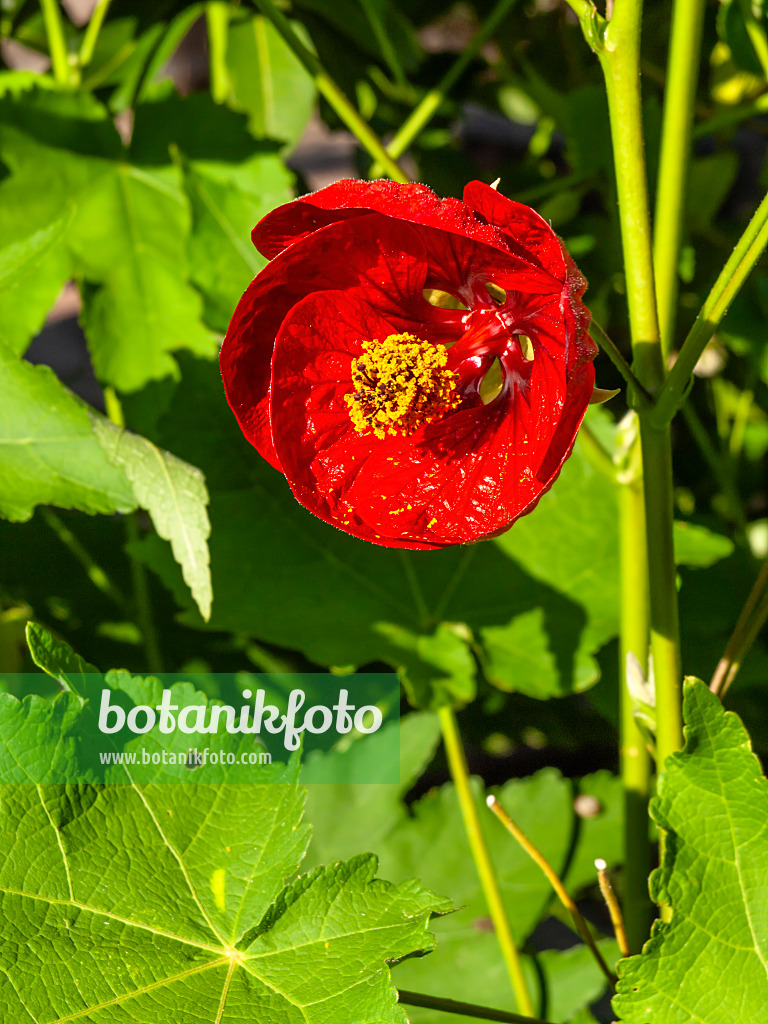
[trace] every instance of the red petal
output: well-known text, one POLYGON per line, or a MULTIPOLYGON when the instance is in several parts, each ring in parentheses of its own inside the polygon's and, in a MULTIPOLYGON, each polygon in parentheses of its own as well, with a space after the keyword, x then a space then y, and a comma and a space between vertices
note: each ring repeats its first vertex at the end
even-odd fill
POLYGON ((272 414, 278 449, 286 476, 298 500, 319 517, 356 536, 389 546, 427 548, 477 540, 503 529, 534 505, 555 479, 571 447, 592 391, 593 375, 591 363, 579 370, 579 379, 568 386, 562 361, 535 358, 529 383, 489 405, 463 408, 409 436, 380 439, 353 431, 344 396, 352 390, 350 366, 364 340, 402 331, 402 324, 382 315, 359 297, 326 292, 312 294, 294 308, 284 322, 275 351, 272 414))
POLYGON ((559 240, 550 227, 529 208, 506 199, 481 182, 470 183, 465 190, 465 202, 451 198, 441 200, 427 186, 383 181, 369 182, 347 179, 277 208, 262 219, 252 232, 253 243, 267 258, 272 258, 289 246, 330 223, 358 216, 365 210, 373 210, 396 219, 430 227, 480 241, 516 256, 524 262, 546 270, 562 283, 565 278, 565 265, 559 240), (499 224, 492 219, 491 201, 485 203, 480 218, 476 217, 468 196, 482 204, 486 192, 509 205, 508 217, 499 224), (512 229, 517 224, 521 231, 521 238, 516 238, 512 229))
POLYGON ((403 331, 403 323, 382 314, 349 292, 315 292, 296 305, 284 321, 275 347, 272 415, 277 447, 286 477, 297 500, 318 517, 359 538, 390 546, 429 549, 437 545, 417 538, 385 537, 364 522, 346 496, 347 489, 372 452, 383 443, 371 434, 357 434, 352 425, 344 396, 352 391, 351 363, 361 353, 363 340, 380 339, 403 331))
POLYGON ((423 338, 438 330, 444 335, 454 317, 432 307, 421 297, 426 270, 423 245, 412 226, 368 211, 351 232, 344 223, 332 224, 302 240, 268 264, 243 294, 231 322, 220 353, 220 365, 228 401, 247 439, 275 468, 282 469, 274 447, 269 420, 269 397, 272 354, 276 335, 287 312, 308 293, 329 288, 343 290, 364 284, 371 300, 408 323, 401 330, 418 330, 423 338))

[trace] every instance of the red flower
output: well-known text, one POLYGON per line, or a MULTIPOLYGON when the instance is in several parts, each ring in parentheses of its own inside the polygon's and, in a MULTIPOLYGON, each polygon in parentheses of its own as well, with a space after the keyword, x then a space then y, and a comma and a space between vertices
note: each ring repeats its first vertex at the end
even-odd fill
POLYGON ((247 439, 285 476, 297 500, 318 517, 355 536, 389 547, 432 549, 498 534, 531 509, 556 478, 570 451, 593 389, 595 348, 588 335, 589 314, 580 299, 586 284, 553 231, 536 213, 475 180, 465 188, 463 200, 439 199, 425 186, 343 181, 276 209, 255 226, 254 245, 271 261, 245 292, 235 312, 220 355, 227 398, 247 439), (451 294, 463 308, 439 308, 430 302, 428 289, 451 294))

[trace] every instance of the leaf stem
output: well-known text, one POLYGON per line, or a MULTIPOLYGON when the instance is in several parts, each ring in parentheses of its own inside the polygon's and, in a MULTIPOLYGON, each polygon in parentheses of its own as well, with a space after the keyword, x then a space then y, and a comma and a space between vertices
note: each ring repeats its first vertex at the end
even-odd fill
POLYGON ((768 195, 766 195, 738 242, 706 299, 682 346, 677 359, 658 393, 655 407, 650 416, 654 424, 660 426, 670 422, 681 405, 695 366, 704 349, 719 325, 736 296, 768 244, 768 195))
MULTIPOLYGON (((646 533, 644 492, 641 479, 636 475, 623 480, 619 495, 621 608, 620 613, 620 742, 621 774, 624 803, 624 861, 625 867, 623 893, 628 944, 631 952, 639 953, 650 932, 652 910, 648 895, 648 880, 652 862, 648 820, 648 809, 651 785, 651 759, 644 737, 635 720, 634 705, 627 678, 628 657, 635 656, 646 679, 648 675, 649 629, 649 598, 647 553, 644 541, 646 533)), ((637 461, 634 456, 637 445, 636 439, 629 454, 629 465, 637 461)))
POLYGON ((564 907, 570 914, 574 922, 577 932, 591 951, 598 965, 612 986, 616 986, 617 978, 607 965, 582 915, 557 874, 547 860, 516 824, 493 795, 488 795, 487 805, 524 850, 541 869, 564 907))
MULTIPOLYGON (((642 0, 616 0, 612 17, 603 33, 603 47, 598 52, 605 76, 611 128, 635 372, 646 390, 653 396, 663 384, 665 372, 656 307, 644 147, 639 67, 642 0)), ((656 425, 651 419, 654 409, 639 410, 646 518, 646 541, 649 576, 651 644, 657 690, 658 729, 657 740, 658 762, 661 766, 668 755, 682 747, 681 676, 679 626, 673 541, 673 498, 671 437, 668 423, 656 425)))
POLYGON ((505 1024, 547 1024, 547 1022, 527 1016, 500 1010, 428 995, 419 994, 404 990, 399 990, 399 1002, 404 1005, 427 1008, 450 1014, 460 1015, 482 1020, 496 1021, 505 1024))
POLYGON ((692 128, 698 75, 691 69, 698 69, 705 0, 674 0, 664 102, 661 146, 656 195, 653 256, 661 340, 665 356, 669 352, 674 338, 678 289, 678 263, 684 220, 686 190, 691 149, 692 128))
MULTIPOLYGON (((147 575, 143 566, 134 555, 129 552, 136 620, 144 642, 144 648, 147 659, 147 669, 152 672, 163 672, 163 661, 158 637, 153 618, 147 575)), ((107 416, 118 427, 125 429, 125 420, 121 404, 117 395, 113 388, 107 386, 104 391, 107 416)), ((131 513, 124 518, 127 545, 129 549, 140 541, 140 532, 136 513, 131 513)))
POLYGON ((470 784, 464 749, 453 709, 446 705, 438 710, 447 759, 461 809, 465 829, 499 944, 508 970, 518 1009, 528 1018, 533 1017, 533 1005, 523 972, 520 958, 505 910, 493 864, 483 835, 477 808, 470 784))
POLYGON ((42 517, 48 526, 62 543, 82 566, 93 585, 123 611, 127 609, 127 603, 124 597, 105 571, 95 560, 65 523, 51 509, 43 508, 42 517))
POLYGON ((39 0, 47 35, 53 74, 56 81, 65 86, 70 84, 70 70, 68 49, 60 6, 57 0, 39 0))
POLYGON ((216 103, 225 103, 230 90, 230 80, 226 62, 228 26, 231 7, 229 3, 215 0, 206 4, 205 12, 209 57, 209 70, 211 93, 212 97, 216 103))
POLYGON ((315 54, 310 51, 297 36, 290 22, 271 0, 255 0, 256 4, 266 18, 270 21, 299 60, 304 66, 317 88, 347 127, 351 131, 373 159, 382 165, 386 173, 392 180, 405 183, 410 180, 392 157, 388 154, 379 138, 370 128, 334 81, 324 69, 315 54))
POLYGON ((91 61, 100 32, 108 10, 111 0, 98 0, 87 26, 78 55, 78 64, 81 69, 86 67, 91 61))
POLYGON ((610 359, 625 380, 634 390, 638 404, 650 405, 651 397, 636 376, 616 345, 599 324, 592 320, 590 324, 589 333, 591 338, 610 359))
POLYGON ((608 908, 618 945, 622 956, 626 957, 630 955, 630 951, 620 906, 610 882, 606 870, 607 866, 605 860, 597 859, 594 863, 598 873, 598 883, 602 894, 608 908))
MULTIPOLYGON (((450 90, 482 48, 517 0, 497 0, 496 4, 486 19, 476 32, 465 49, 434 88, 428 91, 414 109, 386 147, 387 153, 395 160, 399 159, 433 117, 445 100, 450 90)), ((380 177, 384 172, 381 162, 376 162, 372 167, 370 173, 371 178, 380 177)))
POLYGON ((768 618, 768 558, 764 563, 740 615, 736 626, 726 646, 725 652, 720 660, 710 683, 710 690, 723 698, 738 672, 745 656, 768 618))

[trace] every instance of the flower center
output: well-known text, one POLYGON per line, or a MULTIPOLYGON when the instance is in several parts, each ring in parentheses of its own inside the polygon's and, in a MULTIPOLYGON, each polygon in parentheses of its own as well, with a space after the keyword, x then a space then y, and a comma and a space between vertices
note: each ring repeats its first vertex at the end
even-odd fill
POLYGON ((363 341, 361 355, 353 361, 351 375, 355 390, 345 396, 354 430, 361 433, 369 429, 381 440, 388 434, 411 434, 423 424, 433 422, 458 405, 461 399, 456 389, 458 378, 453 371, 446 369, 447 351, 443 345, 434 345, 409 334, 389 335, 384 341, 363 341))

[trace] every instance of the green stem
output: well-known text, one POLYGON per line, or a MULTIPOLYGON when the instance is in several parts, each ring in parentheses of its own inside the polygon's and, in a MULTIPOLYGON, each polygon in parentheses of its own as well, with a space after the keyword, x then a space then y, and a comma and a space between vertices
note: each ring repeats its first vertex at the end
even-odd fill
POLYGON ((624 865, 623 912, 629 949, 632 954, 639 953, 650 932, 651 906, 648 897, 648 879, 651 868, 651 852, 648 823, 648 806, 650 795, 651 760, 645 739, 634 718, 634 705, 627 681, 628 656, 633 655, 648 678, 649 621, 648 568, 645 546, 645 507, 641 480, 634 479, 626 482, 620 488, 619 503, 621 587, 620 660, 621 697, 621 774, 624 798, 624 865))
POLYGON ((454 712, 449 706, 443 706, 438 711, 448 763, 459 801, 466 833, 500 947, 507 967, 518 1009, 528 1018, 533 1017, 533 1005, 526 983, 519 954, 512 934, 493 865, 482 831, 477 808, 471 788, 463 746, 454 712))
POLYGON ((675 0, 674 4, 667 72, 654 224, 654 271, 661 339, 665 356, 670 350, 674 336, 678 290, 678 262, 683 228, 695 98, 698 75, 691 69, 698 69, 705 0, 675 0))
POLYGON ((126 600, 104 570, 93 558, 65 523, 51 509, 43 509, 42 514, 44 521, 73 556, 82 566, 93 585, 112 601, 121 611, 125 611, 127 604, 126 600))
POLYGON ((546 1022, 526 1016, 448 999, 399 990, 399 1004, 432 1009, 445 1013, 460 1015, 482 1020, 496 1021, 508 1024, 546 1024, 546 1022))
POLYGON ((660 426, 670 422, 681 405, 695 366, 704 349, 719 325, 736 296, 768 244, 768 195, 766 195, 737 244, 712 288, 683 344, 676 360, 657 396, 656 405, 651 416, 654 424, 660 426))
POLYGON ((93 11, 83 38, 78 57, 78 64, 81 69, 86 67, 92 59, 96 44, 110 4, 112 0, 97 0, 97 4, 93 11))
POLYGON ((211 94, 216 103, 225 103, 230 90, 230 82, 226 60, 230 5, 225 2, 211 2, 206 5, 206 21, 209 55, 209 70, 211 94))
POLYGON ((40 0, 40 4, 48 40, 53 74, 57 82, 67 86, 70 82, 70 70, 68 50, 60 6, 57 0, 40 0))
MULTIPOLYGON (((450 90, 479 52, 517 0, 497 0, 495 7, 475 34, 467 47, 445 74, 436 87, 428 91, 406 120, 387 146, 385 151, 395 160, 399 159, 427 124, 434 116, 445 100, 450 90)), ((382 163, 378 162, 372 166, 370 173, 371 178, 381 177, 383 170, 382 163)))
MULTIPOLYGON (((665 374, 656 307, 643 135, 639 67, 642 0, 616 0, 613 15, 605 30, 599 55, 606 79, 614 157, 635 372, 646 390, 653 394, 661 387, 665 374)), ((657 762, 660 767, 668 755, 682 747, 680 641, 673 539, 673 495, 671 439, 668 424, 658 428, 650 420, 651 410, 639 410, 646 521, 646 538, 650 602, 650 631, 657 696, 657 762)))
POLYGON ((403 183, 409 182, 409 178, 387 152, 378 136, 374 133, 325 70, 316 56, 302 42, 296 34, 290 22, 271 0, 254 0, 262 13, 273 25, 303 65, 314 82, 319 92, 327 101, 347 127, 351 131, 373 159, 381 164, 391 179, 403 183))
POLYGON ((611 360, 626 382, 634 389, 636 401, 640 405, 648 405, 651 401, 651 397, 640 382, 616 345, 599 324, 592 320, 590 324, 589 333, 592 339, 611 360))
MULTIPOLYGON (((142 564, 134 556, 129 554, 135 610, 136 622, 143 638, 145 654, 147 659, 147 669, 152 672, 163 672, 163 661, 158 637, 153 618, 147 575, 142 564)), ((117 395, 111 387, 104 388, 106 410, 109 418, 118 427, 125 429, 125 420, 121 404, 117 395)), ((139 524, 135 513, 126 516, 124 520, 127 544, 129 548, 135 546, 140 540, 139 524)))
POLYGON ((679 620, 672 527, 674 510, 671 441, 669 426, 662 430, 655 429, 642 414, 640 418, 647 528, 646 533, 649 574, 651 625, 651 645, 656 692, 657 729, 656 736, 657 764, 660 770, 668 756, 682 748, 681 686, 682 670, 680 653, 679 620))

